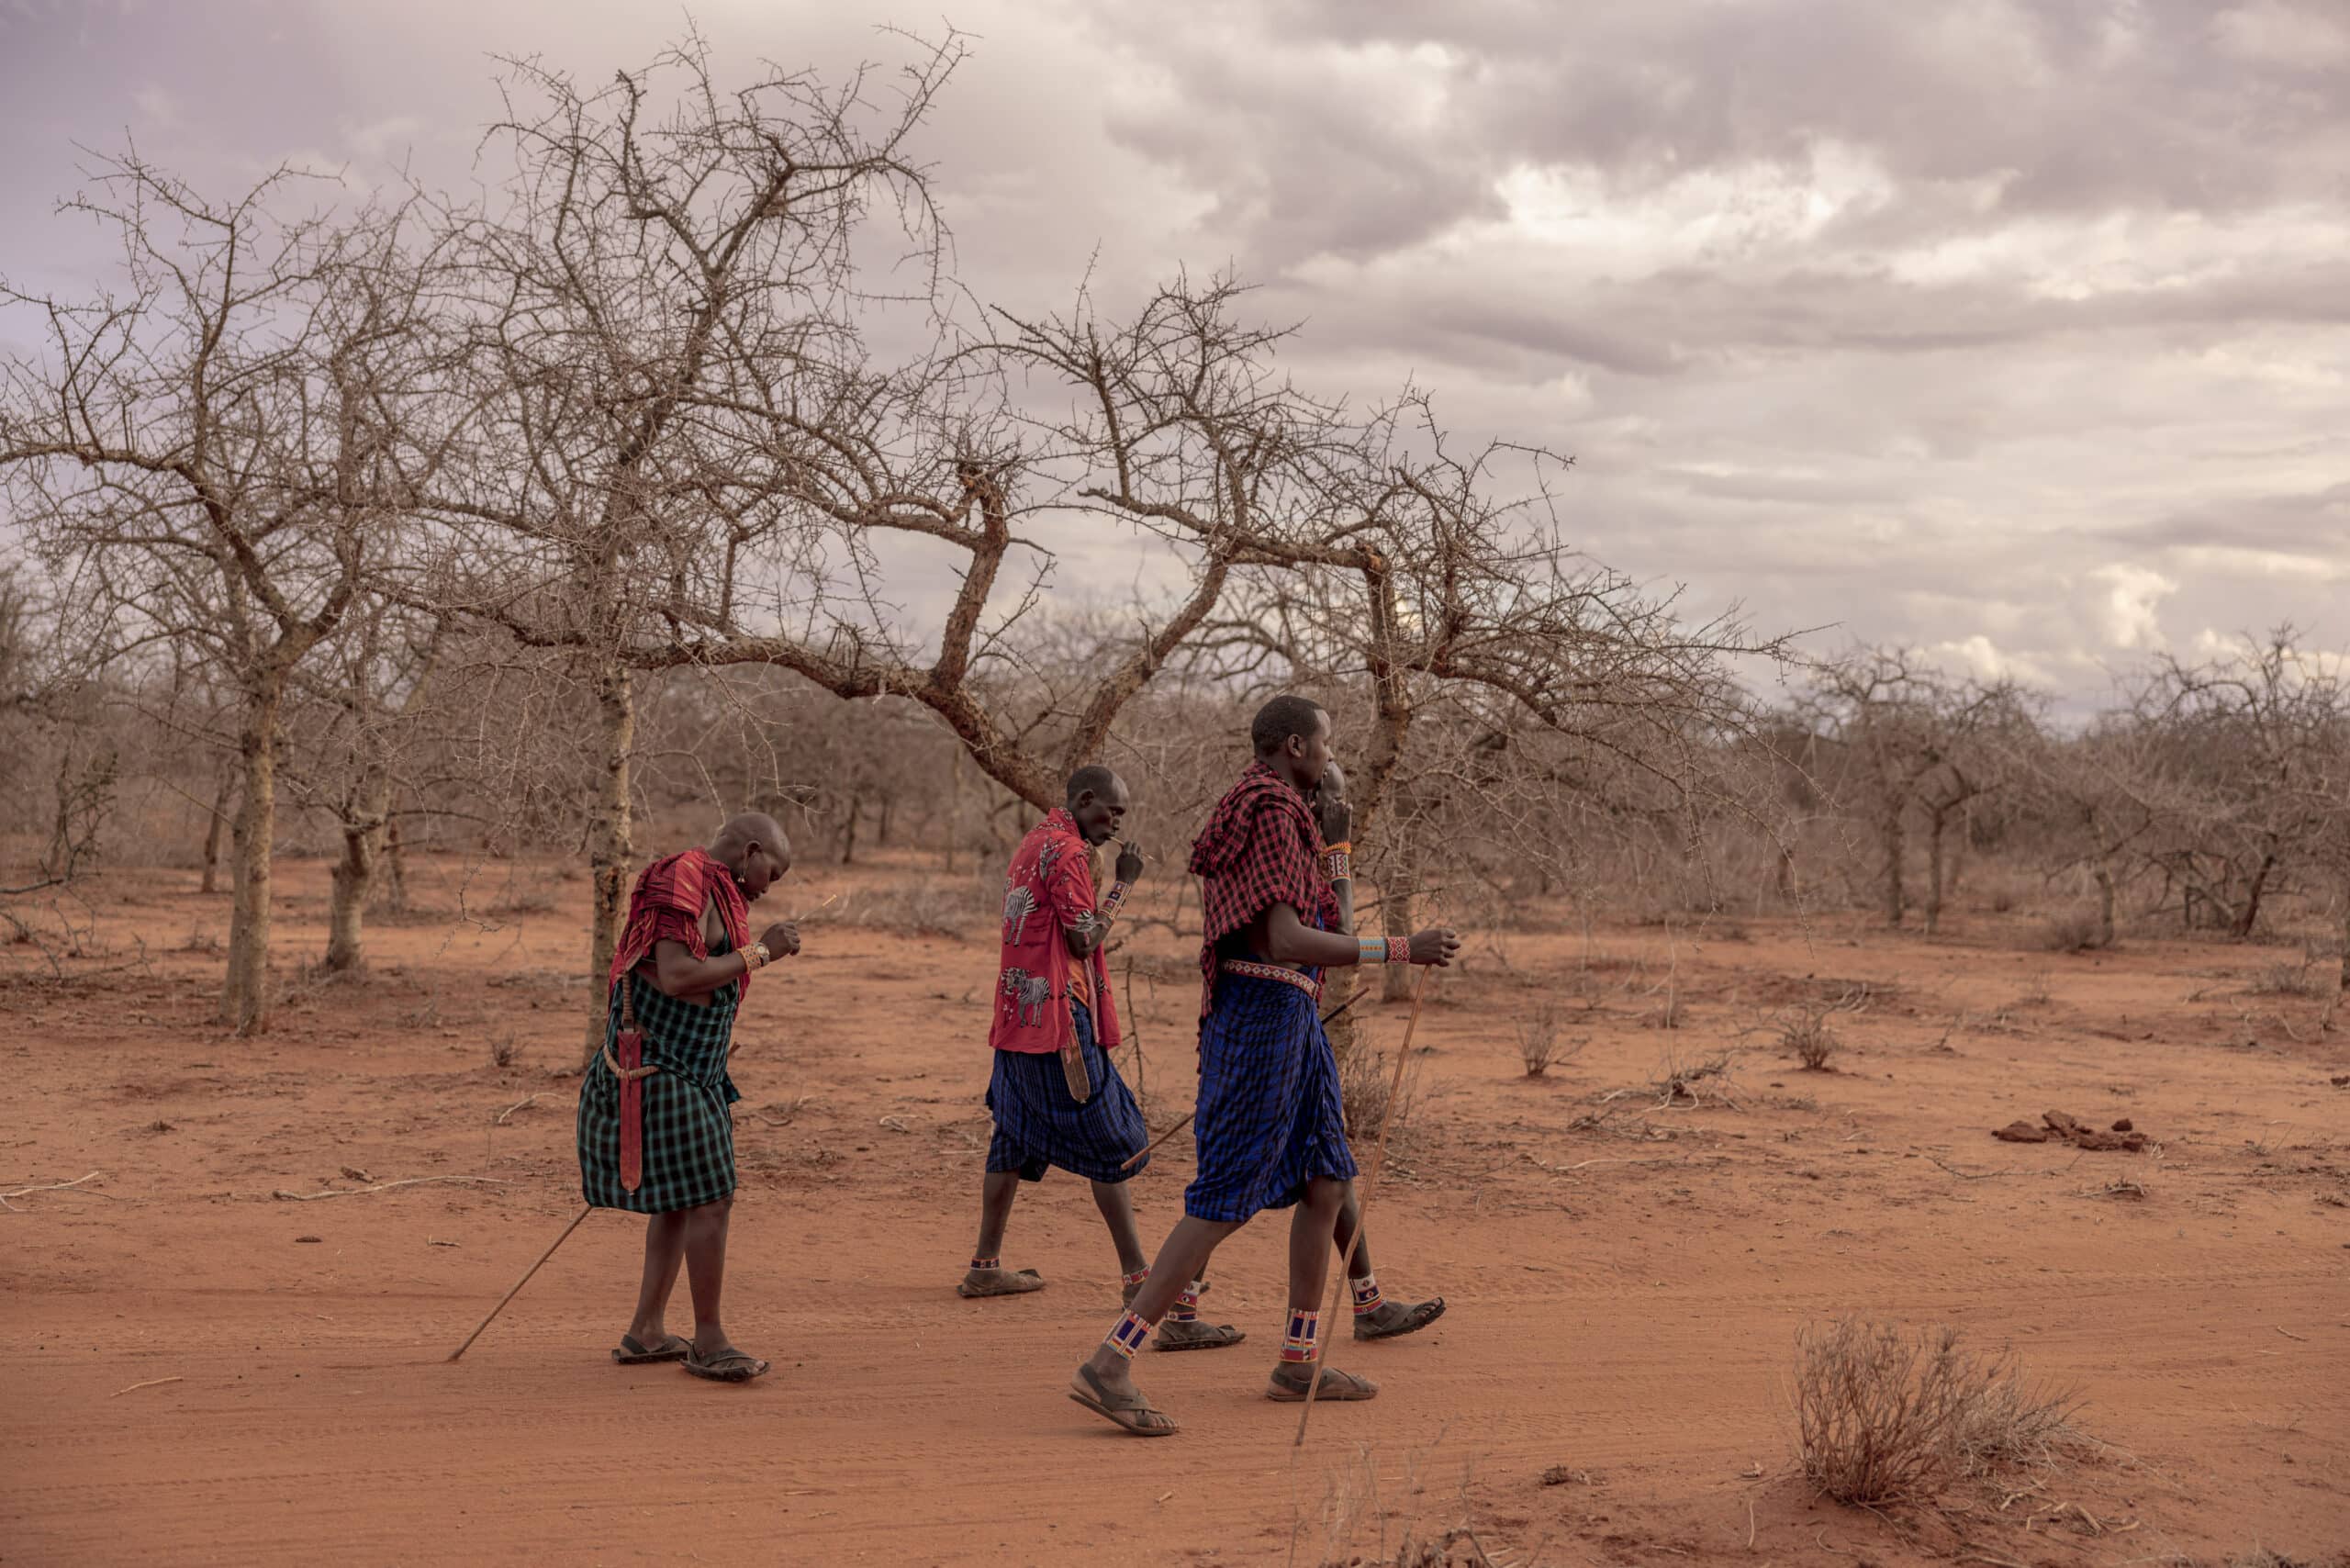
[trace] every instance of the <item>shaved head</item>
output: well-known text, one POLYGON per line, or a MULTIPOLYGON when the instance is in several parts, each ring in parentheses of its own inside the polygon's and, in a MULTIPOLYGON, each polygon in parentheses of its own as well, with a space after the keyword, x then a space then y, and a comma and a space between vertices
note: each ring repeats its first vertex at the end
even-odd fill
POLYGON ((792 858, 789 841, 777 820, 765 812, 743 812, 727 820, 707 848, 710 854, 727 867, 747 899, 756 901, 772 882, 787 873, 792 858))

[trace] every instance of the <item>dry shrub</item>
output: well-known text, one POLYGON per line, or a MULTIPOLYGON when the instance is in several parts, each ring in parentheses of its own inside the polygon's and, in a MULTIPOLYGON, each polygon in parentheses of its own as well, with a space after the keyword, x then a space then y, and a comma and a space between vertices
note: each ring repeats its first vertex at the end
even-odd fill
MULTIPOLYGON (((1398 1083, 1386 1052, 1373 1049, 1359 1029, 1355 1046, 1337 1058, 1344 1119, 1349 1140, 1360 1147, 1377 1137, 1388 1111, 1392 1085, 1398 1083)), ((1391 1145, 1408 1143, 1421 1097, 1420 1063, 1416 1059, 1405 1064, 1394 1097, 1393 1117, 1389 1126, 1391 1145)))
POLYGON ((502 1069, 513 1066, 519 1054, 518 1041, 511 1033, 494 1037, 488 1042, 490 1058, 493 1067, 502 1069))
POLYGON ((2068 910, 2050 917, 2042 923, 2039 935, 2039 945, 2043 950, 2071 954, 2095 950, 2106 946, 2101 924, 2096 910, 2081 907, 2068 910))
POLYGON ((1808 1480, 1837 1502, 1873 1507, 1929 1500, 1953 1483, 2052 1460, 2079 1404, 2074 1394, 2029 1383, 2009 1353, 1986 1355, 1965 1350, 1959 1329, 1937 1325, 1911 1336, 1896 1327, 1856 1317, 1800 1331, 1795 1393, 1799 1462, 1808 1480))
POLYGON ((1000 878, 984 886, 975 878, 921 875, 851 890, 836 908, 842 922, 899 935, 932 936, 965 936, 1002 919, 1000 878))
POLYGON ((1814 1004, 1796 1008, 1781 1018, 1775 1027, 1781 1045, 1797 1057, 1804 1070, 1826 1070, 1840 1044, 1827 1019, 1832 1009, 1827 1005, 1814 1004))
POLYGON ((2320 994, 2325 988, 2313 975, 2311 958, 2305 958, 2300 963, 2272 963, 2252 980, 2246 989, 2254 995, 2311 997, 2320 994))
POLYGON ((1555 1002, 1546 1002, 1537 1005, 1530 1016, 1518 1022, 1516 1030, 1518 1054, 1528 1078, 1540 1078, 1554 1062, 1562 1062, 1579 1054, 1588 1041, 1579 1039, 1561 1044, 1560 1037, 1563 1012, 1555 1002))

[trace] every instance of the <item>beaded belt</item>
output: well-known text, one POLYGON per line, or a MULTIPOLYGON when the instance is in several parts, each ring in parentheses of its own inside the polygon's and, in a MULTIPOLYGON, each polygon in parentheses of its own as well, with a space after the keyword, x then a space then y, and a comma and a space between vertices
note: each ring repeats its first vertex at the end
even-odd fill
POLYGON ((1320 982, 1297 970, 1282 966, 1240 959, 1224 959, 1219 962, 1219 972, 1288 984, 1303 991, 1318 1001, 1321 991, 1320 982))

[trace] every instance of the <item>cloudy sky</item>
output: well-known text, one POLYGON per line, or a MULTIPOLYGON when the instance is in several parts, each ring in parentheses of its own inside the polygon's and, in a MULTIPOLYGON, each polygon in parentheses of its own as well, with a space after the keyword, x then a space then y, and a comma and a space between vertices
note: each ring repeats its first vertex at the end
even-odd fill
MULTIPOLYGON (((2350 642, 2350 5, 2334 0, 1636 0, 1569 6, 1561 0, 699 0, 691 12, 719 56, 837 69, 906 57, 878 23, 974 34, 974 49, 926 135, 966 282, 979 297, 1030 309, 1066 303, 1089 265, 1112 297, 1175 270, 1234 266, 1262 284, 1261 311, 1306 324, 1290 364, 1317 388, 1374 393, 1416 378, 1457 427, 1573 453, 1565 516, 1579 546, 1708 610, 1738 599, 1764 629, 1830 625, 1818 643, 1908 642, 1955 668, 2020 675, 2083 702, 2150 648, 2196 653, 2287 618, 2322 649, 2350 642)), ((537 53, 599 82, 681 30, 685 11, 609 0, 0 0, 0 271, 23 288, 84 291, 102 255, 86 228, 49 215, 86 146, 139 145, 202 182, 230 182, 292 157, 371 180, 403 158, 439 180, 465 176, 498 53, 537 53)))

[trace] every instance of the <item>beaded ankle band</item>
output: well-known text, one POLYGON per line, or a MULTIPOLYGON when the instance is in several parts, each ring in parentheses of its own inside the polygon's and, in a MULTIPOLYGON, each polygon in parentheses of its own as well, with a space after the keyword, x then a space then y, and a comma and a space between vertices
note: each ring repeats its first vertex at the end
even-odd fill
POLYGON ((984 1271, 999 1270, 1001 1266, 1000 1255, 995 1257, 982 1258, 975 1258, 971 1260, 970 1267, 973 1271, 984 1271))
POLYGON ((1383 1303, 1383 1298, 1374 1274, 1368 1274, 1352 1282, 1354 1311, 1357 1316, 1366 1316, 1376 1312, 1383 1303))
POLYGON ((1193 1323, 1198 1320, 1197 1306, 1202 1287, 1202 1282, 1194 1279, 1180 1294, 1169 1315, 1169 1321, 1193 1323))
POLYGON ((1315 1361, 1320 1313, 1316 1310, 1292 1309, 1289 1315, 1289 1323, 1280 1358, 1284 1363, 1309 1363, 1315 1361))
POLYGON ((1105 1343, 1124 1357, 1131 1359, 1142 1346, 1151 1331, 1151 1325, 1133 1312, 1126 1312, 1105 1338, 1105 1343))

